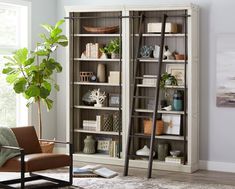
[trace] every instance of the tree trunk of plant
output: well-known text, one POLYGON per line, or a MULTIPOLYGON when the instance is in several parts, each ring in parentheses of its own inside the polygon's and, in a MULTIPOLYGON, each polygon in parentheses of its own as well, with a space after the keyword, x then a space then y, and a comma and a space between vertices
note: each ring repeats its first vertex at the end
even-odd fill
POLYGON ((38 101, 38 125, 39 123, 38 132, 38 136, 40 140, 42 136, 42 123, 41 112, 40 99, 38 99, 37 103, 38 101))

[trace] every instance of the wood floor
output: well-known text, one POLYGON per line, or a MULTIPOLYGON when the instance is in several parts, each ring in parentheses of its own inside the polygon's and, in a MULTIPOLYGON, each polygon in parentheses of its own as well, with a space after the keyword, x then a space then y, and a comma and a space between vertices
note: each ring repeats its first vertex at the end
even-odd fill
MULTIPOLYGON (((167 178, 175 181, 188 182, 194 182, 199 183, 197 182, 208 184, 216 184, 231 185, 235 186, 235 173, 229 173, 212 171, 200 170, 196 172, 191 174, 187 173, 173 172, 157 170, 153 170, 152 177, 153 178, 157 178, 155 177, 162 178, 167 178)), ((141 177, 146 177, 147 173, 147 169, 134 168, 130 168, 129 171, 129 175, 131 175, 141 177)), ((119 166, 104 165, 104 167, 106 167, 118 172, 121 174, 123 173, 123 167, 119 166)), ((81 167, 81 166, 89 164, 90 163, 78 162, 80 163, 75 163, 75 165, 81 167)))

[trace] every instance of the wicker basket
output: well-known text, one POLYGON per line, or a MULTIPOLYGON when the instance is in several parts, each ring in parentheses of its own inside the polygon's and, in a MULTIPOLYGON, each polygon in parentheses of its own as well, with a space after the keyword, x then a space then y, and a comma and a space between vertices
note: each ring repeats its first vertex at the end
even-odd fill
POLYGON ((44 142, 40 141, 40 143, 41 149, 43 153, 52 153, 54 148, 54 142, 44 142))
MULTIPOLYGON (((152 128, 152 120, 144 120, 144 134, 151 134, 152 128)), ((162 120, 157 120, 156 127, 156 135, 162 135, 164 131, 164 125, 162 120)))

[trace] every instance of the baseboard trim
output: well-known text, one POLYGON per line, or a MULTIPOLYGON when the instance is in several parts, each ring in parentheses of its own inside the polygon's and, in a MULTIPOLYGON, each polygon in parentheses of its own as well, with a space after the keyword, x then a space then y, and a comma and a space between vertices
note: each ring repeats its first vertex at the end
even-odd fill
POLYGON ((235 173, 235 163, 220 162, 210 161, 200 160, 199 163, 199 168, 205 170, 215 171, 226 172, 230 172, 235 173))

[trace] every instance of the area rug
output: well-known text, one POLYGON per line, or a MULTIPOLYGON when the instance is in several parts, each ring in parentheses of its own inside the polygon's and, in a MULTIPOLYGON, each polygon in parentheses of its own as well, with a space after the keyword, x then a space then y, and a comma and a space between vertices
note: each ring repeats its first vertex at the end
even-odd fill
MULTIPOLYGON (((150 179, 131 176, 126 177, 118 176, 117 177, 109 179, 101 178, 74 178, 73 186, 75 186, 80 189, 235 189, 235 186, 224 185, 216 184, 208 184, 185 182, 174 181, 167 179, 158 178, 150 179)), ((61 178, 63 177, 65 178, 66 176, 59 175, 57 176, 61 178)))
MULTIPOLYGON (((74 178, 73 182, 73 186, 60 188, 61 189, 235 189, 235 186, 216 184, 207 184, 196 182, 182 182, 169 179, 165 178, 157 178, 149 179, 142 177, 129 176, 125 177, 121 176, 120 176, 115 177, 110 179, 107 179, 99 177, 81 178, 74 178)), ((62 171, 57 171, 59 172, 42 173, 42 175, 44 175, 59 179, 67 180, 68 178, 68 174, 62 171)), ((1 173, 0 175, 0 180, 3 179, 1 173)), ((50 189, 55 189, 57 188, 50 187, 50 189)), ((40 183, 35 185, 37 185, 37 186, 41 185, 40 183)), ((31 188, 35 188, 33 187, 28 187, 31 188)))

